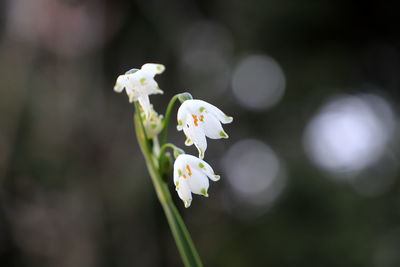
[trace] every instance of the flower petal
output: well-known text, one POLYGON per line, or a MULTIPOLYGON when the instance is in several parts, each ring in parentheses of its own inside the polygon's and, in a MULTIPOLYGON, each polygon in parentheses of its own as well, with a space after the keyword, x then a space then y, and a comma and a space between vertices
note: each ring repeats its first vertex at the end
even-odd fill
POLYGON ((161 74, 165 69, 165 66, 161 64, 147 63, 141 67, 141 71, 142 70, 147 73, 153 77, 157 74, 161 74))
POLYGON ((186 208, 190 207, 192 199, 192 196, 190 188, 186 180, 182 178, 179 179, 179 184, 180 185, 176 186, 176 190, 178 194, 178 195, 184 203, 185 207, 186 208))
POLYGON ((193 140, 188 137, 187 137, 185 141, 185 145, 188 146, 194 145, 193 144, 193 140))
MULTIPOLYGON (((138 94, 135 90, 132 90, 132 86, 131 88, 128 84, 125 88, 127 94, 129 99, 130 104, 131 103, 138 100, 139 95, 138 94)), ((129 84, 129 81, 128 82, 129 84)))
MULTIPOLYGON (((233 120, 233 118, 227 115, 218 108, 211 104, 204 101, 202 101, 204 106, 205 111, 207 111, 212 114, 219 120, 224 124, 231 123, 233 120)), ((200 99, 199 101, 201 101, 200 99)))
POLYGON ((143 93, 150 94, 163 94, 163 91, 159 88, 158 84, 155 80, 151 78, 151 79, 146 80, 146 82, 143 87, 143 93))
MULTIPOLYGON (((205 134, 202 125, 195 125, 192 119, 187 118, 183 130, 187 137, 194 143, 197 148, 199 152, 199 158, 204 158, 204 152, 205 152, 207 148, 207 144, 205 134)), ((187 115, 190 116, 190 114, 187 115)))
POLYGON ((200 170, 212 180, 214 181, 218 181, 220 178, 220 176, 215 174, 213 169, 212 168, 208 163, 201 159, 198 159, 198 163, 197 166, 199 170, 200 170))
POLYGON ((185 103, 186 102, 190 100, 186 100, 179 108, 177 114, 177 120, 178 124, 177 125, 177 129, 178 131, 182 131, 186 123, 186 119, 189 112, 186 105, 184 105, 185 103))
POLYGON ((193 168, 192 170, 192 174, 187 180, 190 190, 195 194, 203 195, 204 196, 208 197, 207 190, 208 192, 209 185, 209 181, 206 175, 203 173, 193 168))
POLYGON ((126 85, 127 79, 126 75, 122 75, 118 76, 116 83, 114 87, 114 91, 119 93, 122 92, 126 85))
POLYGON ((146 118, 149 118, 150 114, 150 110, 151 106, 150 101, 148 95, 142 95, 138 97, 138 101, 139 101, 141 108, 142 106, 143 111, 146 116, 146 118))
POLYGON ((179 184, 179 178, 182 172, 183 167, 184 169, 185 158, 184 154, 180 154, 176 159, 174 163, 174 182, 175 186, 178 186, 179 184))
MULTIPOLYGON (((181 168, 185 168, 185 165, 188 164, 192 167, 190 168, 195 170, 203 172, 206 175, 212 180, 217 182, 220 178, 220 176, 215 174, 215 173, 212 167, 205 161, 194 156, 186 154, 181 154, 183 155, 178 156, 180 169, 181 168)), ((175 168, 175 164, 174 167, 175 168)))
POLYGON ((212 114, 207 114, 204 118, 203 128, 206 136, 212 139, 215 139, 228 138, 228 136, 221 126, 221 122, 212 114))

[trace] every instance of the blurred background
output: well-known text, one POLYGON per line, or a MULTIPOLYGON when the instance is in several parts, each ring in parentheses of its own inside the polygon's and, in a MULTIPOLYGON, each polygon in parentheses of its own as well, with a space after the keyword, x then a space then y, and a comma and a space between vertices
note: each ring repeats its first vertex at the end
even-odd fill
MULTIPOLYGON (((148 62, 165 63, 167 70, 156 79, 166 94, 152 96, 151 100, 158 112, 163 114, 170 97, 179 92, 188 91, 194 96, 216 105, 234 118, 234 123, 224 126, 231 139, 210 141, 206 159, 222 177, 221 182, 211 184, 208 199, 196 196, 190 209, 184 209, 171 184, 171 189, 206 266, 352 266, 391 267, 400 266, 400 181, 399 158, 400 34, 397 26, 398 10, 395 5, 376 1, 340 1, 238 0, 200 1, 178 0, 167 1, 45 0, 2 0, 0 4, 0 266, 54 266, 58 267, 127 266, 182 266, 181 262, 165 218, 153 189, 134 135, 132 120, 133 110, 125 94, 117 94, 112 91, 117 75, 148 62)), ((170 129, 170 140, 183 148, 185 139, 172 122, 170 129)), ((195 147, 184 147, 188 153, 197 154, 195 147)))

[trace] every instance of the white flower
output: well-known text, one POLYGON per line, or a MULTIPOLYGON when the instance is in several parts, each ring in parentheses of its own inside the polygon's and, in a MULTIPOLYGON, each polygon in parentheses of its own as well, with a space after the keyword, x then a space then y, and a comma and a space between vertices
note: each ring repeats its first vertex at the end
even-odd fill
POLYGON ((163 115, 159 115, 153 108, 153 105, 150 105, 149 115, 148 116, 144 113, 141 113, 143 124, 144 127, 148 138, 150 139, 157 135, 161 132, 162 128, 163 124, 162 126, 163 115))
POLYGON ((193 144, 198 148, 200 159, 204 158, 204 153, 207 147, 206 136, 212 139, 228 138, 227 134, 222 127, 221 123, 225 124, 232 122, 233 118, 225 114, 218 108, 204 101, 192 99, 193 100, 186 100, 180 107, 177 114, 178 125, 177 127, 178 131, 183 130, 187 138, 185 142, 185 145, 189 146, 193 144))
POLYGON ((122 92, 124 87, 129 98, 129 102, 138 101, 143 109, 147 117, 151 116, 150 115, 150 106, 149 95, 154 94, 162 94, 163 92, 158 86, 157 82, 153 79, 156 74, 161 74, 165 69, 164 65, 158 64, 148 63, 143 65, 141 69, 134 72, 129 72, 125 74, 118 77, 116 83, 114 87, 114 91, 118 92, 122 92))
POLYGON ((210 165, 203 160, 191 155, 185 154, 180 154, 176 159, 174 165, 174 183, 179 196, 183 201, 186 208, 187 208, 191 205, 192 197, 192 193, 202 195, 208 198, 208 193, 209 183, 208 178, 214 181, 218 181, 220 178, 220 176, 215 174, 213 170, 210 165))

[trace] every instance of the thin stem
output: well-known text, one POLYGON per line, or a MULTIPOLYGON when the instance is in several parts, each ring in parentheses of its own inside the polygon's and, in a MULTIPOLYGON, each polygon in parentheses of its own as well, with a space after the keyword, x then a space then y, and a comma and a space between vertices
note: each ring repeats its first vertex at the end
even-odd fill
POLYGON ((148 144, 148 140, 149 140, 147 137, 146 129, 144 128, 143 119, 142 121, 142 116, 140 114, 139 105, 136 101, 133 103, 135 107, 135 115, 136 113, 139 118, 140 118, 139 122, 140 120, 140 127, 142 128, 142 132, 145 139, 146 139, 146 143, 148 144))
POLYGON ((163 129, 160 135, 160 141, 161 145, 165 144, 165 143, 167 139, 168 130, 168 126, 172 110, 173 107, 180 94, 175 94, 171 99, 168 105, 166 110, 165 115, 163 122, 163 129))
POLYGON ((158 198, 162 206, 180 254, 184 265, 188 267, 199 267, 203 266, 199 256, 188 231, 177 209, 174 204, 167 184, 162 179, 157 166, 156 158, 153 156, 148 148, 148 143, 146 138, 145 140, 145 130, 139 113, 136 113, 134 117, 134 121, 137 139, 145 159, 147 167, 149 172, 158 198))
POLYGON ((156 136, 152 138, 153 142, 153 152, 154 156, 158 158, 161 154, 160 153, 160 147, 159 143, 158 136, 156 136))

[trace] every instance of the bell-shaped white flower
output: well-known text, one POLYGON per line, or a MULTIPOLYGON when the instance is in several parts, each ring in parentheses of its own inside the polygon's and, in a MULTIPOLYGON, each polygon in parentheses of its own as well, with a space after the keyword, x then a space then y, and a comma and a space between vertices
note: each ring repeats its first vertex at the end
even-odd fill
POLYGON ((174 165, 174 182, 176 189, 177 193, 184 203, 185 207, 187 208, 191 205, 192 197, 192 193, 202 195, 208 198, 208 193, 209 183, 208 178, 214 181, 218 181, 220 178, 220 176, 215 174, 211 166, 203 160, 191 155, 185 154, 180 154, 176 159, 174 165))
POLYGON ((129 98, 129 102, 139 101, 140 105, 148 118, 150 115, 150 110, 151 106, 148 96, 152 94, 162 94, 163 92, 158 86, 157 82, 153 79, 156 74, 161 74, 165 69, 164 65, 158 64, 148 63, 144 64, 140 70, 129 72, 125 74, 118 77, 116 83, 114 87, 114 91, 118 92, 122 92, 124 87, 129 98))
POLYGON ((178 131, 183 130, 187 138, 185 142, 185 145, 189 146, 193 144, 198 148, 200 159, 204 158, 204 154, 207 147, 206 136, 212 139, 228 138, 227 134, 222 127, 221 123, 226 124, 232 122, 233 118, 228 116, 216 107, 204 101, 192 99, 193 100, 187 100, 179 107, 177 115, 178 125, 177 127, 178 131))

